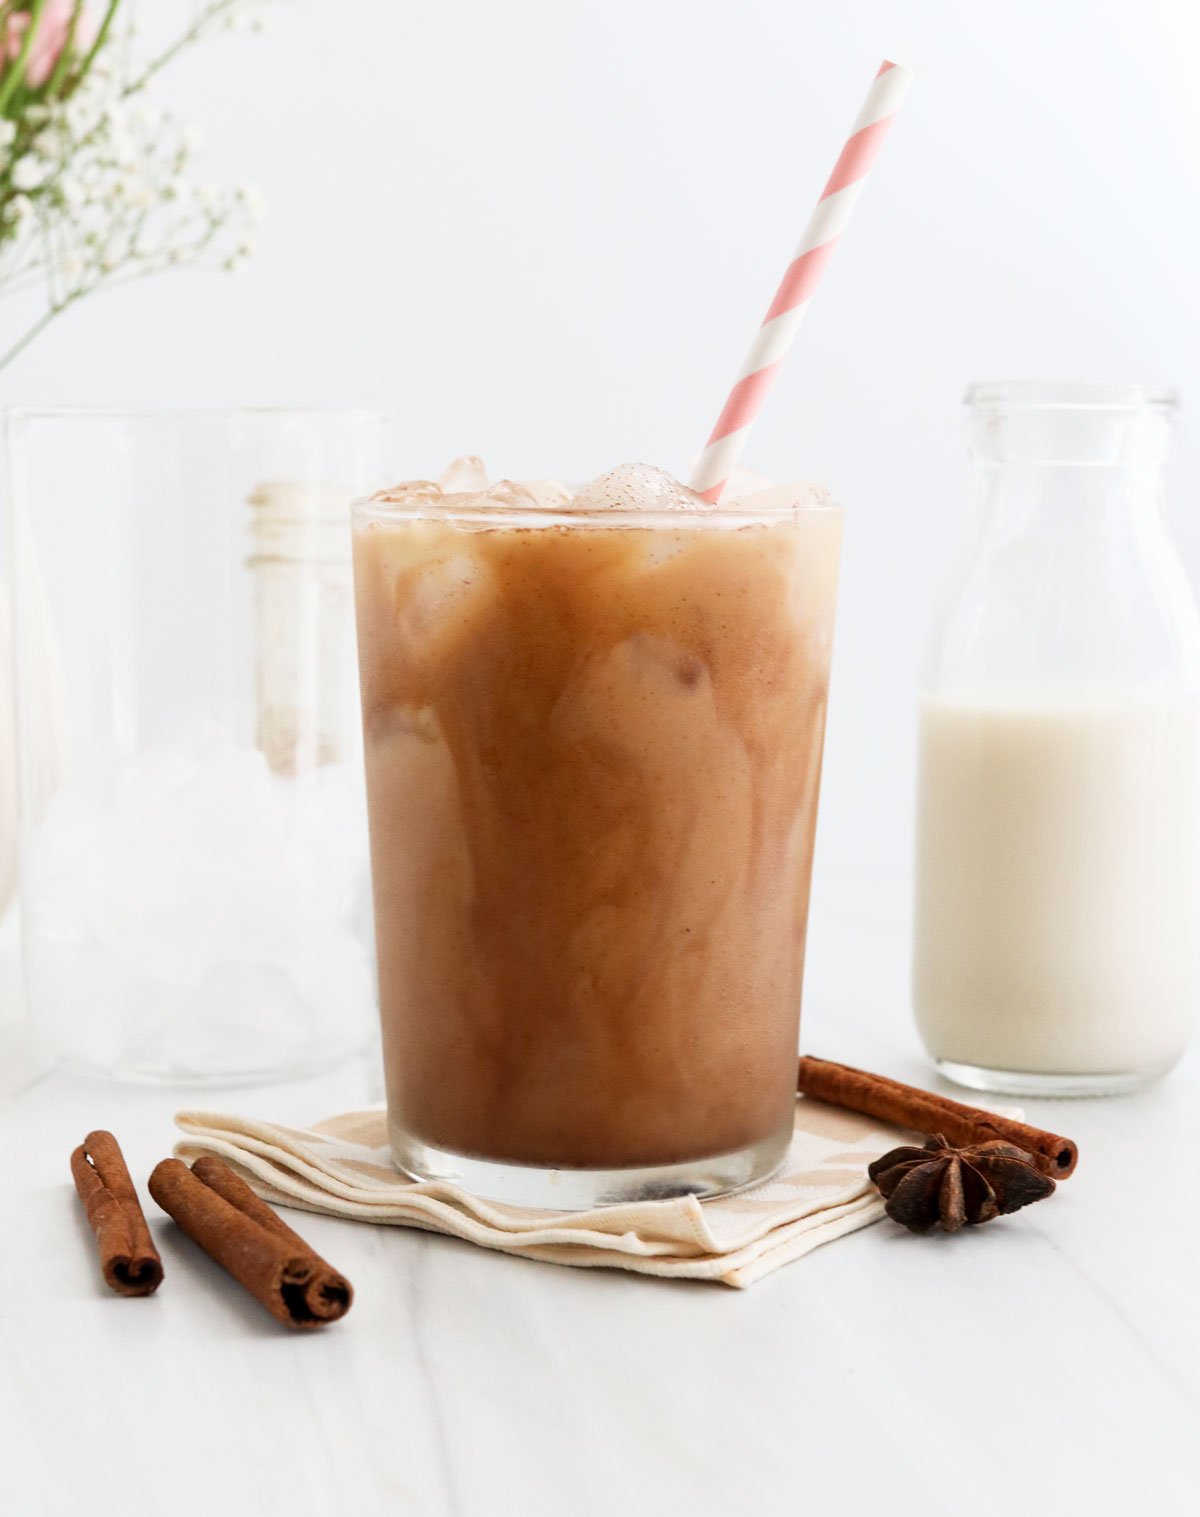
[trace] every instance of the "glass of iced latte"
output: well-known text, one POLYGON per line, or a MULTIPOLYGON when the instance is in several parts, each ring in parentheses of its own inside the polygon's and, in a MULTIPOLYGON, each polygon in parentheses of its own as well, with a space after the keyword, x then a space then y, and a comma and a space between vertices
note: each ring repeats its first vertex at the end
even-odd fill
POLYGON ((657 469, 627 465, 578 492, 550 483, 491 485, 463 464, 442 480, 404 485, 355 506, 354 555, 381 1010, 391 1140, 398 1165, 415 1178, 452 1180, 481 1196, 554 1209, 684 1193, 712 1195, 764 1179, 784 1156, 792 1131, 799 1007, 840 541, 840 513, 815 486, 774 486, 711 506, 657 469))

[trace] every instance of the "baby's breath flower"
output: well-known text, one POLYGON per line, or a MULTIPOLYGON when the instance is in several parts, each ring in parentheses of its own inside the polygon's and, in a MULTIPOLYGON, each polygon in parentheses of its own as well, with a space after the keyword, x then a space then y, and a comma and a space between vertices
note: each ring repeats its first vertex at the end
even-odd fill
POLYGON ((64 106, 64 126, 70 139, 78 139, 84 136, 92 125, 93 113, 87 102, 73 99, 64 106))
MULTIPOLYGON (((263 209, 262 196, 249 184, 225 191, 211 184, 194 185, 186 173, 203 143, 199 132, 162 112, 144 92, 159 64, 132 60, 124 39, 107 43, 66 99, 47 99, 24 107, 15 121, 0 119, 0 165, 5 169, 9 195, 0 217, 0 248, 21 247, 6 264, 9 269, 40 270, 46 277, 49 314, 63 309, 122 271, 141 275, 200 261, 238 271, 255 251, 248 231, 263 209), (34 220, 47 234, 44 238, 31 234, 34 220), (10 151, 19 142, 19 157, 10 151)), ((229 21, 258 29, 259 19, 244 0, 196 0, 201 24, 191 35, 204 35, 229 21)), ((27 337, 0 358, 0 365, 19 352, 27 337)))
POLYGON ((252 219, 257 220, 264 214, 265 208, 264 197, 255 185, 243 182, 237 186, 234 192, 235 200, 238 204, 246 209, 252 219))
POLYGON ((129 124, 133 130, 145 135, 151 135, 158 126, 161 118, 159 112, 153 108, 143 103, 137 103, 129 111, 129 124))
POLYGON ((11 180, 14 187, 21 191, 31 191, 40 187, 45 180, 45 167, 40 159, 27 153, 17 161, 11 172, 11 180))

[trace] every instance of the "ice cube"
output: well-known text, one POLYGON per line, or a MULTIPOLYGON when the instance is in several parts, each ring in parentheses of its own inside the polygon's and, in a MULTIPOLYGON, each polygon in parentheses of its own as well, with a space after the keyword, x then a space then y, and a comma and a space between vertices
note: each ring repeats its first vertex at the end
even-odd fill
POLYGON ((519 482, 526 492, 533 497, 538 508, 548 510, 563 510, 569 508, 573 499, 572 491, 563 483, 557 480, 524 480, 519 482))
POLYGON ((57 796, 28 850, 30 968, 54 1040, 81 1062, 99 1067, 218 1074, 302 1062, 319 1048, 349 1049, 369 1026, 371 1004, 370 937, 360 931, 366 876, 366 838, 361 776, 354 765, 325 766, 311 776, 273 775, 258 749, 237 746, 230 734, 196 725, 172 745, 142 752, 110 786, 66 786, 57 796), (258 1048, 275 1047, 274 1061, 260 1063, 258 1048))
POLYGON ((738 499, 737 508, 764 514, 783 513, 787 514, 808 509, 826 509, 834 505, 829 491, 824 485, 811 481, 795 481, 756 489, 738 499))
POLYGON ((629 462, 596 479, 575 497, 574 509, 581 512, 614 510, 659 512, 668 511, 706 512, 713 509, 704 499, 681 484, 665 471, 646 464, 629 462))
POLYGON ((492 604, 494 576, 482 556, 465 550, 429 559, 396 581, 393 624, 408 658, 434 661, 446 655, 453 642, 474 625, 483 609, 492 604))
POLYGON ((468 494, 486 491, 488 487, 488 476, 487 471, 481 459, 474 455, 466 455, 454 459, 443 472, 439 481, 442 491, 447 494, 468 494))
POLYGON ((392 504, 415 504, 440 499, 442 492, 441 486, 434 482, 426 480, 415 480, 401 483, 375 493, 371 498, 375 501, 392 504))
POLYGON ((168 1069, 180 1077, 200 1077, 214 1070, 233 1068, 265 1073, 303 1061, 320 1041, 313 1008, 298 992, 289 975, 277 964, 226 962, 213 965, 198 984, 160 1004, 151 1024, 132 1028, 123 1055, 131 1071, 168 1069))
POLYGON ((736 467, 730 472, 722 498, 722 503, 726 505, 733 501, 741 499, 772 487, 774 482, 767 476, 751 470, 736 467))
POLYGON ((556 480, 502 480, 489 486, 486 468, 478 457, 466 456, 453 461, 442 474, 440 483, 424 480, 407 481, 377 492, 371 499, 384 503, 420 505, 440 501, 446 496, 454 496, 453 507, 461 510, 484 509, 494 503, 517 509, 561 510, 569 507, 573 494, 566 485, 556 480))
POLYGON ((487 490, 486 499, 490 502, 501 504, 508 508, 522 510, 537 510, 539 503, 532 491, 523 484, 507 480, 501 480, 487 490))
POLYGON ((708 668, 696 654, 673 640, 644 631, 634 634, 620 646, 630 674, 659 696, 676 695, 694 692, 710 684, 711 678, 708 668))

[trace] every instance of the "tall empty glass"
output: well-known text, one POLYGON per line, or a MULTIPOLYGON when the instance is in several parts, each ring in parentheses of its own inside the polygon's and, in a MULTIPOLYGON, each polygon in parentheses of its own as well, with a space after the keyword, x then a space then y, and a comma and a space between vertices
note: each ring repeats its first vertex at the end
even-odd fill
POLYGON ((348 526, 350 500, 378 481, 380 424, 370 414, 279 412, 23 412, 8 418, 17 638, 21 801, 20 865, 28 997, 35 1028, 57 1059, 89 1071, 149 1080, 268 1078, 319 1066, 362 1046, 371 1028, 373 990, 348 526))
POLYGON ((781 487, 714 510, 637 510, 618 488, 576 500, 501 486, 484 495, 449 495, 418 485, 356 507, 355 568, 381 1002, 391 1141, 400 1166, 417 1177, 455 1179, 482 1195, 556 1208, 675 1193, 711 1194, 760 1179, 778 1164, 792 1133, 798 1019, 840 536, 840 513, 807 487, 781 487))

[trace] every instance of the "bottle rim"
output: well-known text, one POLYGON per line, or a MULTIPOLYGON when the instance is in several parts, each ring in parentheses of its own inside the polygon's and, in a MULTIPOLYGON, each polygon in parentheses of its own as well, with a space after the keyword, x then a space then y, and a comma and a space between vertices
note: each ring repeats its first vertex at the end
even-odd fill
POLYGON ((1055 410, 1088 411, 1156 411, 1169 414, 1178 410, 1179 398, 1176 388, 1164 385, 1099 383, 1070 381, 989 381, 972 383, 965 392, 964 403, 973 411, 1055 410))

